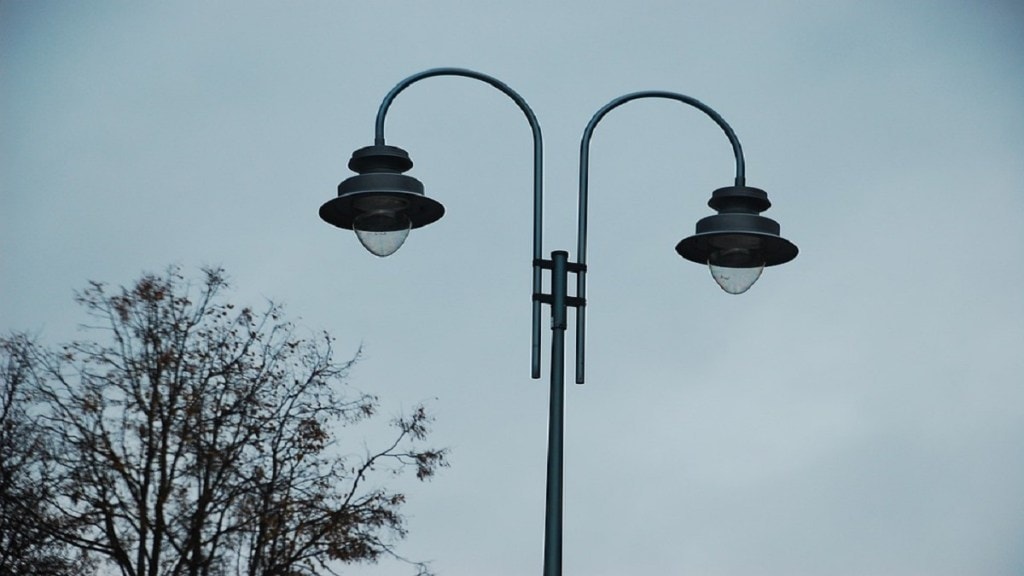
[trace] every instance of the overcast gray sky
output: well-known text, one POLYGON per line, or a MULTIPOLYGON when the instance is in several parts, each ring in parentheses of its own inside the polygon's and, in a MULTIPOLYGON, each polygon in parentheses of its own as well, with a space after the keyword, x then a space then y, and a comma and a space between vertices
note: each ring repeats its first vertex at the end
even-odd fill
MULTIPOLYGON (((671 101, 639 101, 612 112, 596 131, 592 150, 588 384, 567 390, 565 574, 838 575, 1009 575, 1024 572, 1024 9, 1016 2, 549 2, 383 1, 369 2, 4 2, 0 4, 0 328, 33 331, 54 342, 72 337, 82 316, 70 296, 90 278, 119 284, 176 262, 192 273, 205 263, 226 266, 243 301, 282 300, 303 325, 336 334, 340 356, 366 346, 353 384, 382 396, 390 413, 426 400, 438 416, 435 442, 452 447, 452 467, 425 487, 409 483, 410 536, 400 550, 449 576, 537 574, 541 566, 547 385, 529 378, 531 141, 528 126, 514 103, 489 86, 464 78, 430 78, 399 95, 388 118, 387 141, 411 152, 416 175, 449 212, 438 224, 414 232, 396 256, 381 260, 366 253, 352 235, 320 222, 316 208, 334 194, 352 150, 372 143, 374 114, 384 94, 406 75, 435 66, 464 66, 499 77, 529 100, 546 134, 546 251, 574 248, 578 142, 589 116, 615 96, 642 89, 674 90, 699 98, 725 116, 745 146, 748 184, 768 190, 784 234, 802 249, 795 262, 768 270, 748 294, 723 294, 705 269, 681 260, 672 249, 703 215, 712 189, 731 184, 733 166, 728 141, 706 116, 671 101)), ((387 562, 350 571, 365 576, 405 575, 409 567, 387 562)))

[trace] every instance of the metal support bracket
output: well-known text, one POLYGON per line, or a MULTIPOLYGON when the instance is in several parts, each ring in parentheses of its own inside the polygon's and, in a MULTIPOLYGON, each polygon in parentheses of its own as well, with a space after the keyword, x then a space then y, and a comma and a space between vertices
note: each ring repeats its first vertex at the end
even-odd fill
MULTIPOLYGON (((581 308, 586 306, 586 299, 582 297, 565 295, 565 305, 574 308, 581 308)), ((567 272, 579 275, 585 275, 587 268, 585 264, 570 262, 566 262, 565 265, 567 272)), ((549 305, 554 305, 556 299, 554 294, 538 293, 533 293, 533 301, 543 303, 549 305)), ((550 270, 555 270, 555 264, 553 260, 543 259, 535 259, 533 263, 535 268, 550 270)))

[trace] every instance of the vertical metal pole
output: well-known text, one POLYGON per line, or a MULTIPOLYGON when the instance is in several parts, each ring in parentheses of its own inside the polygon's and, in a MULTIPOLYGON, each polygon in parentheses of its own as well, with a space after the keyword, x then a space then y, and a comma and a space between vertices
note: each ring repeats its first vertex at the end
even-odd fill
POLYGON ((553 263, 551 284, 552 296, 552 336, 547 470, 544 564, 543 576, 562 576, 562 527, 563 493, 564 397, 564 343, 567 319, 568 252, 556 251, 551 254, 553 263))

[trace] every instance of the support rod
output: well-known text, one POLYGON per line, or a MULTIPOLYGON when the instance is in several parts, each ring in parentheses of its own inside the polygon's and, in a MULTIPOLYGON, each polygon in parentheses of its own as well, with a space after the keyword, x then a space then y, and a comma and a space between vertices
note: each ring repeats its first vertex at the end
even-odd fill
MULTIPOLYGON (((580 151, 577 250, 577 258, 580 265, 586 266, 587 248, 587 234, 589 155, 590 143, 595 127, 608 112, 630 101, 643 98, 661 98, 675 100, 699 109, 711 118, 724 132, 731 144, 736 164, 735 185, 741 187, 745 185, 745 164, 741 145, 733 130, 725 120, 709 106, 694 98, 679 93, 663 91, 641 91, 624 95, 614 99, 597 111, 586 126, 582 137, 580 151)), ((576 316, 576 384, 582 384, 585 380, 585 307, 579 307, 576 316)), ((585 273, 579 273, 577 277, 577 285, 576 298, 586 299, 586 284, 585 273)))
MULTIPOLYGON (((542 249, 542 217, 543 201, 542 182, 543 150, 541 130, 535 115, 523 97, 499 80, 488 75, 468 69, 444 67, 422 71, 408 77, 397 84, 384 98, 377 113, 375 128, 375 145, 385 145, 384 131, 385 117, 395 97, 411 85, 423 79, 438 76, 455 76, 466 77, 482 81, 496 88, 511 98, 524 113, 532 130, 534 154, 533 189, 533 251, 531 263, 541 259, 542 249)), ((541 378, 541 302, 532 301, 531 353, 531 377, 535 379, 541 378)), ((534 264, 532 279, 532 295, 542 292, 542 271, 534 264)))

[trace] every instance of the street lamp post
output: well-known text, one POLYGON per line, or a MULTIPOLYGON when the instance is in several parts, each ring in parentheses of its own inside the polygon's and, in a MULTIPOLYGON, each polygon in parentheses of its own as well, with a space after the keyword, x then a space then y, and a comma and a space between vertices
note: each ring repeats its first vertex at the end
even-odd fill
POLYGON ((589 147, 594 129, 608 112, 630 101, 643 98, 671 99, 701 110, 719 125, 731 143, 736 163, 734 185, 715 190, 707 204, 719 213, 698 220, 695 233, 679 242, 675 250, 686 260, 708 265, 715 280, 727 293, 743 293, 758 279, 764 267, 785 263, 796 257, 797 247, 781 237, 778 223, 759 214, 770 207, 766 192, 745 185, 745 168, 741 146, 731 127, 712 109, 694 98, 673 92, 657 91, 636 92, 615 98, 595 113, 586 127, 581 143, 578 211, 577 262, 570 261, 568 251, 554 250, 549 259, 542 258, 542 135, 535 115, 523 98, 504 83, 488 75, 462 68, 433 68, 410 76, 398 83, 383 99, 376 117, 374 145, 355 150, 348 165, 356 174, 338 185, 338 196, 320 206, 320 218, 337 227, 354 230, 361 243, 372 253, 383 258, 400 248, 411 230, 432 223, 444 215, 443 205, 425 195, 421 182, 403 173, 413 167, 407 151, 384 143, 384 119, 395 97, 415 82, 435 76, 462 76, 486 82, 509 96, 525 114, 532 130, 534 149, 533 272, 532 313, 531 377, 540 378, 541 304, 547 304, 551 310, 551 357, 543 576, 560 576, 562 563, 562 526, 564 399, 564 346, 568 307, 576 308, 576 383, 584 383, 584 358, 589 147), (545 269, 550 275, 550 294, 542 291, 542 276, 545 269), (569 274, 576 274, 576 295, 568 295, 569 274))

